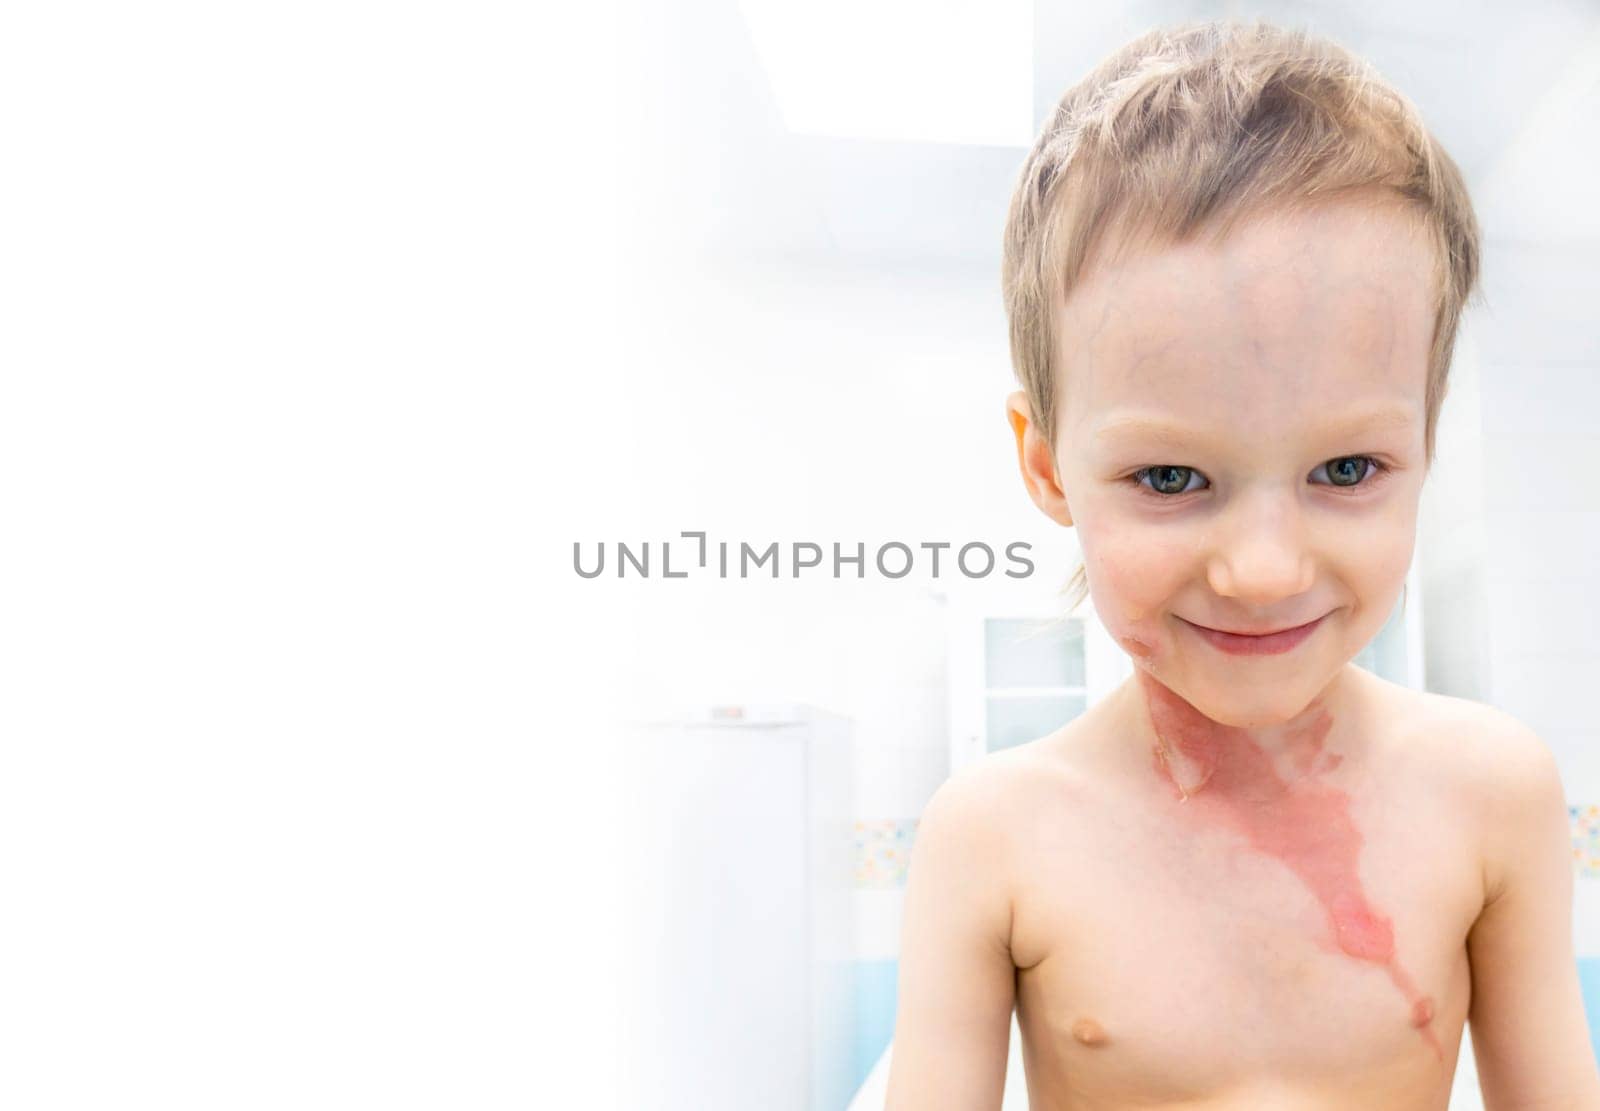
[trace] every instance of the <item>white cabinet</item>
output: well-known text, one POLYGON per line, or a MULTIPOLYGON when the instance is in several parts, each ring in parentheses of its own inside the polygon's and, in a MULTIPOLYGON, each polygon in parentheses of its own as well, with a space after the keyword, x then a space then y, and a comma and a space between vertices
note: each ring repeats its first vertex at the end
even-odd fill
POLYGON ((1062 598, 1036 589, 955 593, 948 597, 949 675, 952 771, 987 753, 1040 738, 1082 712, 1131 674, 1131 663, 1097 619, 1087 598, 1071 617, 1061 617, 1062 598))
MULTIPOLYGON (((623 871, 635 902, 630 973, 637 996, 631 1032, 637 1050, 619 1065, 633 1104, 671 1111, 823 1111, 844 1106, 851 1092, 852 1011, 848 976, 854 943, 849 826, 853 793, 850 721, 806 705, 713 707, 628 729, 625 791, 632 824, 629 858, 623 871)), ((572 954, 569 959, 605 959, 605 954, 572 954)))

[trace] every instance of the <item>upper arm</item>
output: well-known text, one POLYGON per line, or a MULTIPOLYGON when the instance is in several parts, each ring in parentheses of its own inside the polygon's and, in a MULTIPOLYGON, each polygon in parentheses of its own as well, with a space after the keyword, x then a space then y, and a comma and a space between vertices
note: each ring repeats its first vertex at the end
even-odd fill
POLYGON ((1600 1106, 1600 1077, 1587 1032, 1572 935, 1573 868, 1567 803, 1555 759, 1536 733, 1507 718, 1495 725, 1491 783, 1487 784, 1485 856, 1486 901, 1467 938, 1473 990, 1469 1015, 1475 1060, 1486 1108, 1586 1109, 1600 1106))
POLYGON ((958 773, 939 788, 922 813, 912 851, 902 926, 897 1009, 885 1111, 1000 1108, 1008 1052, 1014 992, 1014 967, 1010 952, 1010 898, 1003 835, 995 819, 999 813, 995 777, 979 767, 958 773))

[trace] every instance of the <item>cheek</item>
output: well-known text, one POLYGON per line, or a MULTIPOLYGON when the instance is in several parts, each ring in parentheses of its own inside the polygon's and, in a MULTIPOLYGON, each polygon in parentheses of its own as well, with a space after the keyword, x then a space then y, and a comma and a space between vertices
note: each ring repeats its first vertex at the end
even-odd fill
POLYGON ((1108 596, 1131 602, 1164 598, 1189 574, 1187 548, 1177 538, 1157 529, 1139 528, 1106 516, 1097 516, 1079 528, 1078 537, 1091 583, 1104 588, 1108 596))
POLYGON ((1151 530, 1126 527, 1101 518, 1080 529, 1079 540, 1083 550, 1091 596, 1099 619, 1132 656, 1150 656, 1160 636, 1162 614, 1190 571, 1183 546, 1151 530))
POLYGON ((1403 579, 1415 555, 1416 526, 1415 517, 1398 522, 1391 535, 1387 547, 1390 559, 1389 571, 1394 577, 1403 579))
POLYGON ((1364 644, 1378 633, 1391 617, 1400 599, 1414 552, 1414 535, 1397 530, 1389 535, 1366 534, 1361 545, 1338 569, 1354 592, 1357 608, 1351 615, 1351 633, 1364 644))
POLYGON ((1362 592, 1377 595, 1400 589, 1413 558, 1415 549, 1415 518, 1396 518, 1363 531, 1361 544, 1354 548, 1345 548, 1344 570, 1350 579, 1359 584, 1362 592))

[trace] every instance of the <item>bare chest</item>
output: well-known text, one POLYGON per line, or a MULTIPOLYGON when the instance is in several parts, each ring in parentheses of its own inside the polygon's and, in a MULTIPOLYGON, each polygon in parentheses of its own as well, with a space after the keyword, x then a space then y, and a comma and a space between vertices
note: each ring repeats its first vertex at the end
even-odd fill
POLYGON ((1394 1107, 1423 1107, 1448 1090, 1471 991, 1464 941, 1481 902, 1480 875, 1468 821, 1447 788, 1411 783, 1396 766, 1389 776, 1315 777, 1273 798, 1197 794, 1180 802, 1158 791, 1076 790, 1058 806, 1031 813, 1018 842, 1024 886, 1017 896, 1013 928, 1018 1013, 1030 1090, 1044 1107, 1100 1107, 1135 1102, 1192 1104, 1276 1082, 1306 1093, 1337 1091, 1346 1102, 1363 1083, 1394 1107))

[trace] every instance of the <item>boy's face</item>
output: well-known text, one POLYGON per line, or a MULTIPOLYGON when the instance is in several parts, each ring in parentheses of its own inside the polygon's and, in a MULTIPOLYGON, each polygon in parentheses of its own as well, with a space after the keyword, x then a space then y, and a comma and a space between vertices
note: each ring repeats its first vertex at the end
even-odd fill
POLYGON ((1396 605, 1413 550, 1424 461, 1425 384, 1432 325, 1431 245, 1400 212, 1343 199, 1306 213, 1276 212, 1245 222, 1218 248, 1197 244, 1154 249, 1090 271, 1060 312, 1058 486, 1047 441, 1028 425, 1022 393, 1009 398, 1029 492, 1051 518, 1077 529, 1096 612, 1133 661, 1213 720, 1240 727, 1286 721, 1302 710, 1379 631, 1396 605), (1297 645, 1279 653, 1235 654, 1196 629, 1272 632, 1317 621, 1297 645))

